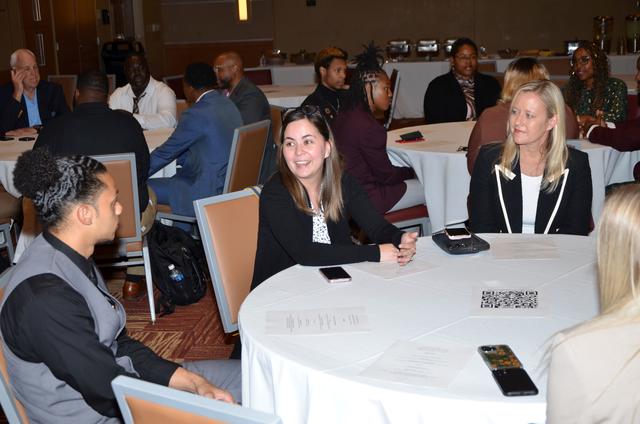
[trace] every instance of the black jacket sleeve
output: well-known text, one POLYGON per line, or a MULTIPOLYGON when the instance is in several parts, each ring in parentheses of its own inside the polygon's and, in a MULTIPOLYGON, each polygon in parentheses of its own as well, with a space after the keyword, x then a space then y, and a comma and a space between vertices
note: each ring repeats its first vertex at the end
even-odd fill
POLYGON ((559 232, 565 234, 588 235, 591 218, 592 194, 593 189, 589 161, 586 153, 569 149, 570 153, 567 166, 570 168, 567 184, 570 182, 571 192, 566 194, 567 195, 565 219, 559 226, 560 230, 559 232))
POLYGON ((493 233, 498 232, 500 227, 499 220, 503 220, 502 212, 495 209, 496 189, 494 166, 497 152, 499 146, 495 144, 486 145, 481 148, 477 157, 471 178, 469 194, 469 220, 470 230, 475 233, 493 233))
POLYGON ((400 243, 404 231, 402 231, 384 219, 382 215, 376 211, 367 194, 353 177, 346 175, 343 179, 343 191, 345 200, 345 204, 351 216, 373 242, 379 244, 392 243, 397 247, 400 243))
POLYGON ((0 88, 0 133, 3 134, 8 131, 10 131, 18 128, 18 120, 21 113, 22 107, 21 103, 13 98, 12 85, 8 84, 0 88))

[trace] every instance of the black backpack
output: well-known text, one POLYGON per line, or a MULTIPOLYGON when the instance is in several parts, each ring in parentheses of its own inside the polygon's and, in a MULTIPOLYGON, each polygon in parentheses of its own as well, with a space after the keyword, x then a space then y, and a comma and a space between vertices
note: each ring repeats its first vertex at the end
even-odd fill
POLYGON ((204 296, 209 279, 209 275, 201 243, 191 237, 184 231, 178 228, 164 225, 156 221, 147 236, 153 282, 162 294, 158 302, 162 316, 173 312, 176 305, 187 305, 197 302, 204 296), (172 263, 185 278, 179 283, 174 282, 170 277, 169 267, 172 263))

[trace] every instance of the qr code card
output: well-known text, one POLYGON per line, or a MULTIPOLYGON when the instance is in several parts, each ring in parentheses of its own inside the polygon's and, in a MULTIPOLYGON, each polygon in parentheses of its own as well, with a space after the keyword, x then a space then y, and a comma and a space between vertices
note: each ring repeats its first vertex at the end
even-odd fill
POLYGON ((477 287, 473 289, 472 300, 472 315, 477 316, 544 316, 545 312, 540 289, 521 289, 482 287, 477 287))

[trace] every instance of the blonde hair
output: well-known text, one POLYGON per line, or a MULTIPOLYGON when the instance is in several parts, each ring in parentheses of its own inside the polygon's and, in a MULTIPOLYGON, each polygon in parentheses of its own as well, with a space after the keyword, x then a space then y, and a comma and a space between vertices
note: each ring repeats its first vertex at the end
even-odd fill
MULTIPOLYGON (((544 156, 545 166, 541 188, 547 192, 553 192, 558 185, 560 177, 564 171, 568 157, 568 150, 566 144, 565 115, 565 107, 563 97, 558 87, 549 80, 538 80, 528 82, 519 88, 513 98, 512 103, 523 93, 535 93, 545 106, 547 119, 556 118, 556 124, 550 132, 544 147, 544 156)), ((507 123, 507 138, 502 147, 502 151, 498 161, 501 168, 505 170, 512 170, 519 159, 519 146, 514 142, 510 119, 507 123)))
POLYGON ((549 80, 549 74, 545 66, 537 61, 535 58, 520 58, 511 62, 506 69, 504 76, 504 83, 501 95, 500 102, 507 103, 511 101, 517 89, 524 84, 533 80, 549 80))
POLYGON ((299 120, 306 119, 318 130, 320 134, 330 145, 330 152, 328 157, 324 159, 320 198, 325 220, 330 220, 336 222, 340 219, 343 210, 342 179, 343 170, 341 157, 336 147, 334 137, 329 126, 319 110, 314 106, 302 106, 285 113, 279 138, 280 142, 277 147, 277 165, 283 184, 291 195, 297 208, 308 215, 313 215, 313 211, 309 205, 308 195, 302 184, 289 168, 284 157, 284 134, 288 125, 299 120))
POLYGON ((607 200, 599 223, 597 252, 599 289, 601 314, 608 314, 619 310, 633 301, 638 301, 640 285, 640 185, 636 184, 619 187, 607 200))

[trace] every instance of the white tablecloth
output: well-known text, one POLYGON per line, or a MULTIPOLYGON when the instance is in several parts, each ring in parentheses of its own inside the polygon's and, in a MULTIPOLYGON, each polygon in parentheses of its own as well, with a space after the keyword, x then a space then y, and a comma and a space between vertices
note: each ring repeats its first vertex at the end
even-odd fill
POLYGON ((263 91, 267 98, 270 105, 278 106, 286 108, 291 108, 300 106, 307 96, 311 94, 315 89, 317 85, 260 85, 259 88, 263 91))
POLYGON ((428 261, 434 268, 421 273, 387 281, 349 265, 343 266, 354 280, 345 286, 328 285, 314 267, 294 266, 269 279, 252 291, 242 306, 239 317, 242 341, 243 405, 279 415, 285 424, 300 423, 499 423, 510 424, 543 423, 545 419, 546 373, 542 360, 546 342, 555 332, 595 316, 597 309, 595 257, 595 238, 575 236, 495 235, 481 236, 495 246, 508 240, 552 240, 558 248, 557 258, 545 260, 495 260, 490 251, 468 256, 449 256, 436 247, 428 237, 419 240, 417 258, 428 261), (458 344, 470 348, 469 362, 455 366, 462 370, 446 389, 421 387, 371 379, 358 375, 397 340, 407 340, 423 344, 458 344), (278 311, 360 306, 366 308, 371 332, 337 335, 291 336, 266 335, 266 311, 278 311), (472 294, 475 287, 539 288, 545 317, 471 317, 472 294), (538 396, 504 398, 478 353, 471 351, 484 344, 509 344, 541 392, 538 396))
MULTIPOLYGON (((458 147, 467 145, 475 122, 458 122, 442 124, 426 125, 401 129, 388 132, 387 146, 388 154, 395 164, 412 166, 425 189, 425 197, 430 217, 432 230, 436 232, 448 225, 464 222, 468 217, 467 206, 470 178, 466 165, 466 152, 457 152, 458 147), (427 141, 401 144, 395 142, 401 134, 414 131, 421 131, 427 141)), ((633 167, 640 159, 640 151, 628 152, 620 152, 610 147, 594 144, 586 140, 569 142, 588 153, 592 176, 593 190, 592 212, 594 223, 599 220, 604 202, 604 187, 610 184, 633 180, 633 167)))

